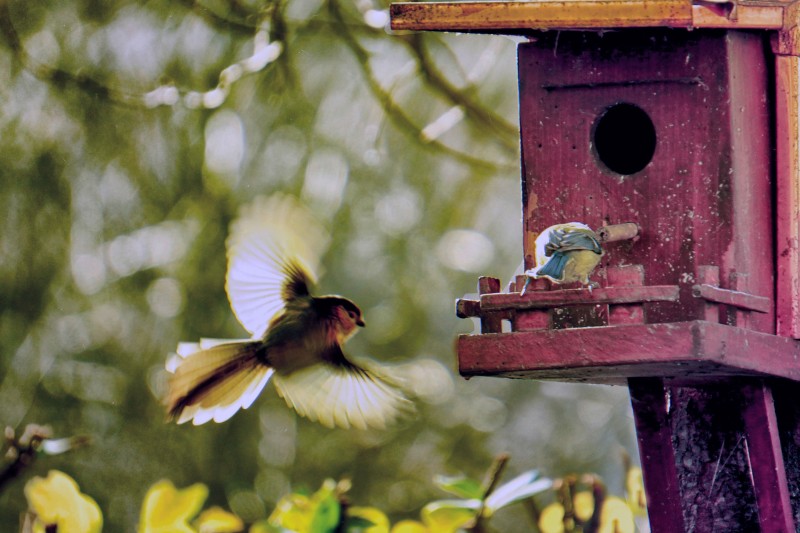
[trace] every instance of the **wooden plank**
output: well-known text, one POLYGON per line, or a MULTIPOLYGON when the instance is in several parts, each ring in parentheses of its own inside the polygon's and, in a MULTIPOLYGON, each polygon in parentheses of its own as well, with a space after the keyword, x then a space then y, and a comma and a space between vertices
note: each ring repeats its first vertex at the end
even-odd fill
POLYGON ((800 78, 800 58, 794 56, 776 55, 775 63, 776 79, 776 98, 777 192, 776 197, 777 223, 777 282, 776 299, 777 331, 779 335, 796 338, 800 338, 800 135, 800 120, 798 116, 798 101, 800 101, 800 90, 798 82, 800 78))
POLYGON ((775 216, 772 203, 773 191, 770 172, 774 165, 769 103, 774 94, 769 87, 769 63, 764 44, 764 36, 753 32, 726 32, 726 49, 729 64, 727 77, 732 105, 728 112, 730 119, 730 162, 732 173, 730 177, 732 218, 731 248, 720 255, 720 264, 720 287, 767 298, 756 314, 744 312, 739 309, 728 309, 729 324, 775 334, 774 294, 775 290, 774 222, 775 216))
POLYGON ((742 375, 773 376, 800 381, 800 344, 787 338, 704 321, 548 330, 482 335, 460 335, 457 342, 460 373, 465 376, 488 375, 530 379, 623 384, 630 378, 655 376, 689 378, 742 375))
POLYGON ((512 327, 513 331, 529 331, 545 329, 552 327, 552 310, 529 310, 515 313, 512 322, 512 327))
POLYGON ((663 286, 617 287, 598 288, 591 291, 584 289, 570 289, 546 291, 530 291, 523 295, 516 293, 501 293, 481 295, 480 306, 482 311, 513 309, 527 309, 582 305, 599 305, 612 303, 619 304, 648 302, 677 301, 679 297, 679 287, 674 285, 663 286))
POLYGON ((728 4, 708 4, 692 6, 692 27, 697 28, 749 29, 769 29, 776 30, 783 28, 783 21, 784 7, 779 5, 765 6, 737 5, 733 13, 729 10, 733 3, 728 4))
POLYGON ((693 287, 693 293, 695 297, 702 298, 713 302, 767 314, 772 308, 772 301, 768 298, 754 295, 738 291, 723 289, 707 284, 698 284, 693 287))
POLYGON ((780 434, 771 389, 762 382, 748 384, 742 387, 744 404, 742 414, 748 444, 747 451, 750 461, 751 472, 758 508, 761 531, 770 532, 795 532, 795 527, 780 439, 780 434))
POLYGON ((534 2, 442 2, 393 3, 390 8, 392 30, 405 30, 481 31, 507 29, 539 29, 653 27, 665 26, 678 27, 689 27, 692 23, 691 1, 686 0, 538 0, 534 2))
POLYGON ((456 300, 456 314, 458 318, 462 318, 476 317, 480 316, 480 302, 477 300, 462 298, 456 300))

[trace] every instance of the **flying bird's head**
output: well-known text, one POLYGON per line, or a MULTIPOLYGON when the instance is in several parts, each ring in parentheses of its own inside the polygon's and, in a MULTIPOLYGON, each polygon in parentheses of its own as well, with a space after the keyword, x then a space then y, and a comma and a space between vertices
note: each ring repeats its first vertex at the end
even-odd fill
POLYGON ((328 312, 329 322, 339 344, 342 344, 357 332, 357 328, 365 326, 361 309, 349 299, 337 296, 321 297, 317 300, 324 302, 328 312))

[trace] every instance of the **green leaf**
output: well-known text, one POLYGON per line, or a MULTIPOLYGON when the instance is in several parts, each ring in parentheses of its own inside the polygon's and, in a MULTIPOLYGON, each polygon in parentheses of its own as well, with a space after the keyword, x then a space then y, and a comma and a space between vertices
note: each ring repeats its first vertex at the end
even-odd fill
POLYGON ((549 490, 552 486, 552 480, 548 478, 539 478, 539 473, 535 470, 531 470, 520 475, 499 487, 487 497, 485 504, 488 516, 500 509, 544 491, 549 490))
POLYGON ((428 504, 422 509, 421 514, 422 520, 429 529, 438 533, 453 533, 458 529, 465 526, 473 520, 481 506, 480 500, 476 499, 468 500, 441 500, 432 502, 428 504))
POLYGON ((346 531, 349 533, 389 533, 390 527, 390 521, 384 512, 377 508, 371 507, 352 506, 347 509, 346 531))
POLYGON ((375 523, 365 518, 356 516, 349 516, 346 521, 346 526, 345 530, 349 533, 359 533, 370 528, 371 527, 375 526, 375 523))
POLYGON ((339 523, 341 511, 340 505, 336 498, 332 495, 328 495, 320 499, 310 525, 310 533, 330 533, 335 530, 339 523))
POLYGON ((480 482, 465 476, 441 476, 434 477, 434 483, 443 490, 457 496, 469 499, 482 499, 483 495, 483 489, 480 482))

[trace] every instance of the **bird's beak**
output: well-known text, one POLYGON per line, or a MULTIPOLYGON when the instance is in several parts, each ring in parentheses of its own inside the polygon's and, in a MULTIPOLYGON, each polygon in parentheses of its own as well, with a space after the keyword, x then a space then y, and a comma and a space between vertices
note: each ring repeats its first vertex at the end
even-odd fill
POLYGON ((356 325, 361 327, 365 327, 365 321, 364 323, 363 319, 360 318, 356 321, 356 325))

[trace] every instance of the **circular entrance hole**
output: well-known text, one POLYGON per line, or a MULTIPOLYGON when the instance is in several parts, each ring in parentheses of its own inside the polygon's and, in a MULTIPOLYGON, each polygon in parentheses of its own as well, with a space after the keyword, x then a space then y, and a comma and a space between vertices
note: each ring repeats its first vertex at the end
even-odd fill
POLYGON ((652 121, 646 112, 637 106, 627 103, 619 103, 608 108, 598 119, 595 124, 593 136, 593 142, 598 158, 609 170, 622 175, 630 175, 642 171, 652 159, 656 146, 656 132, 652 121))

